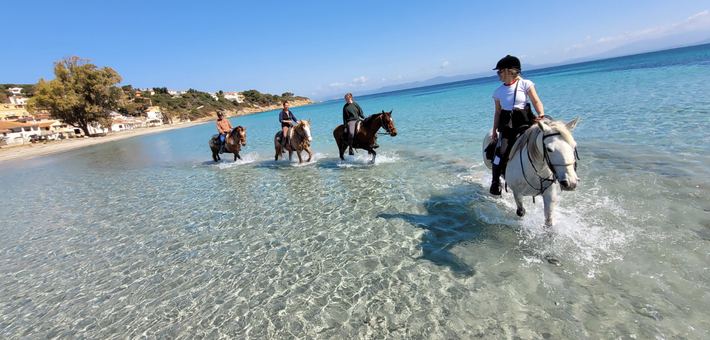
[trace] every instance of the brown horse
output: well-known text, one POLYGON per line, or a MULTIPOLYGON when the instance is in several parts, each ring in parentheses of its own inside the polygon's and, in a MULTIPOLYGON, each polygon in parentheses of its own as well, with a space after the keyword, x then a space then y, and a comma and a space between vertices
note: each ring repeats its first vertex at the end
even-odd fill
MULTIPOLYGON (((382 127, 392 137, 396 136, 397 132, 392 119, 392 111, 388 112, 383 111, 380 113, 374 114, 363 120, 358 131, 353 140, 353 148, 363 149, 373 156, 370 162, 374 163, 376 156, 374 149, 378 147, 375 142, 377 138, 377 131, 382 127)), ((344 125, 340 125, 333 130, 333 135, 338 146, 340 159, 344 161, 344 153, 349 145, 347 137, 343 135, 345 130, 344 125)))
MULTIPOLYGON (((245 134, 246 127, 236 126, 225 138, 225 152, 234 154, 234 160, 241 159, 239 153, 242 146, 246 146, 246 132, 245 134)), ((219 137, 219 133, 211 137, 209 141, 209 145, 211 149, 212 153, 213 160, 217 162, 222 159, 219 156, 220 144, 219 137)))
POLYGON ((279 137, 282 133, 281 131, 276 133, 274 138, 275 154, 275 161, 278 161, 279 156, 283 154, 287 150, 289 153, 289 161, 291 160, 292 152, 296 152, 300 163, 304 162, 300 153, 305 150, 309 155, 307 162, 310 162, 312 157, 312 153, 309 148, 309 144, 312 140, 310 124, 310 118, 308 121, 302 120, 295 126, 289 129, 290 138, 288 143, 285 148, 282 148, 279 137))

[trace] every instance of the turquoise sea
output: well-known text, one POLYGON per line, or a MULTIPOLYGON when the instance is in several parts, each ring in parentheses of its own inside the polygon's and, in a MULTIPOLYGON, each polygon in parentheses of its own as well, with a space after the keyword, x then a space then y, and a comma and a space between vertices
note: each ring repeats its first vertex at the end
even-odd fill
POLYGON ((552 236, 545 232, 541 200, 526 199, 528 214, 520 220, 511 193, 495 198, 487 193, 491 177, 480 156, 481 142, 493 119, 492 91, 501 84, 493 77, 355 98, 367 115, 391 109, 399 135, 380 137, 377 162, 371 165, 364 151, 340 161, 331 131, 340 123, 343 100, 292 109, 298 119, 311 119, 314 159, 310 164, 273 160, 273 135, 280 129, 275 111, 230 119, 233 125, 247 126, 247 144, 239 161, 212 162, 207 140, 217 130, 213 123, 118 141, 36 159, 0 163, 0 338, 5 339, 376 339, 709 339, 710 333, 710 98, 705 78, 710 70, 710 45, 698 46, 524 72, 534 83, 548 115, 566 121, 582 116, 574 132, 580 156, 578 190, 559 194, 552 236), (543 257, 552 251, 562 265, 550 265, 543 257))

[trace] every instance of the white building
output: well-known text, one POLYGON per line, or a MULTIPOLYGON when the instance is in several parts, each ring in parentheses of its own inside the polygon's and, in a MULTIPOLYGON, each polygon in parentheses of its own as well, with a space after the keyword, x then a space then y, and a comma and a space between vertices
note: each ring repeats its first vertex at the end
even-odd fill
POLYGON ((244 97, 241 93, 233 92, 226 92, 228 93, 224 93, 224 98, 227 100, 232 101, 236 100, 238 104, 239 103, 243 103, 244 101, 244 97))
POLYGON ((22 97, 18 96, 12 96, 10 97, 9 98, 10 102, 15 105, 26 105, 29 99, 29 98, 22 97))
POLYGON ((39 124, 34 124, 6 121, 0 121, 0 144, 5 145, 14 145, 27 143, 32 135, 42 135, 39 124))
POLYGON ((150 108, 145 111, 146 116, 147 120, 147 124, 150 126, 159 126, 163 124, 162 121, 163 117, 161 109, 159 106, 151 106, 150 108))
POLYGON ((20 95, 22 91, 22 88, 18 87, 13 87, 8 89, 13 95, 20 95))

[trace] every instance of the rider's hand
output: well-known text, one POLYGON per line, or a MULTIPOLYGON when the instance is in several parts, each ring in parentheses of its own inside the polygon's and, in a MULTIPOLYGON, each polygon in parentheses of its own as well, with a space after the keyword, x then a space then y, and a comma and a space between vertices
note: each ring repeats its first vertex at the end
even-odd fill
POLYGON ((497 143, 498 139, 498 135, 497 134, 493 134, 492 137, 492 141, 496 143, 497 143))
POLYGON ((544 119, 545 115, 544 114, 539 116, 535 119, 535 122, 537 122, 544 119))

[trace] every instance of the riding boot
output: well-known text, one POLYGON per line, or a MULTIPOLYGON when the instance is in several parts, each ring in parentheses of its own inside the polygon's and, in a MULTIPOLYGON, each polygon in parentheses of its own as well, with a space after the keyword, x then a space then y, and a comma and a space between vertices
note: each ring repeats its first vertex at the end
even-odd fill
POLYGON ((349 155, 354 155, 353 146, 354 138, 351 136, 350 135, 348 139, 349 143, 349 155))
POLYGON ((492 167, 492 182, 489 191, 492 195, 501 195, 502 190, 501 186, 502 187, 500 179, 501 174, 503 165, 497 165, 493 164, 492 167))
POLYGON ((219 154, 223 154, 225 152, 224 147, 224 143, 221 143, 220 146, 219 154))

